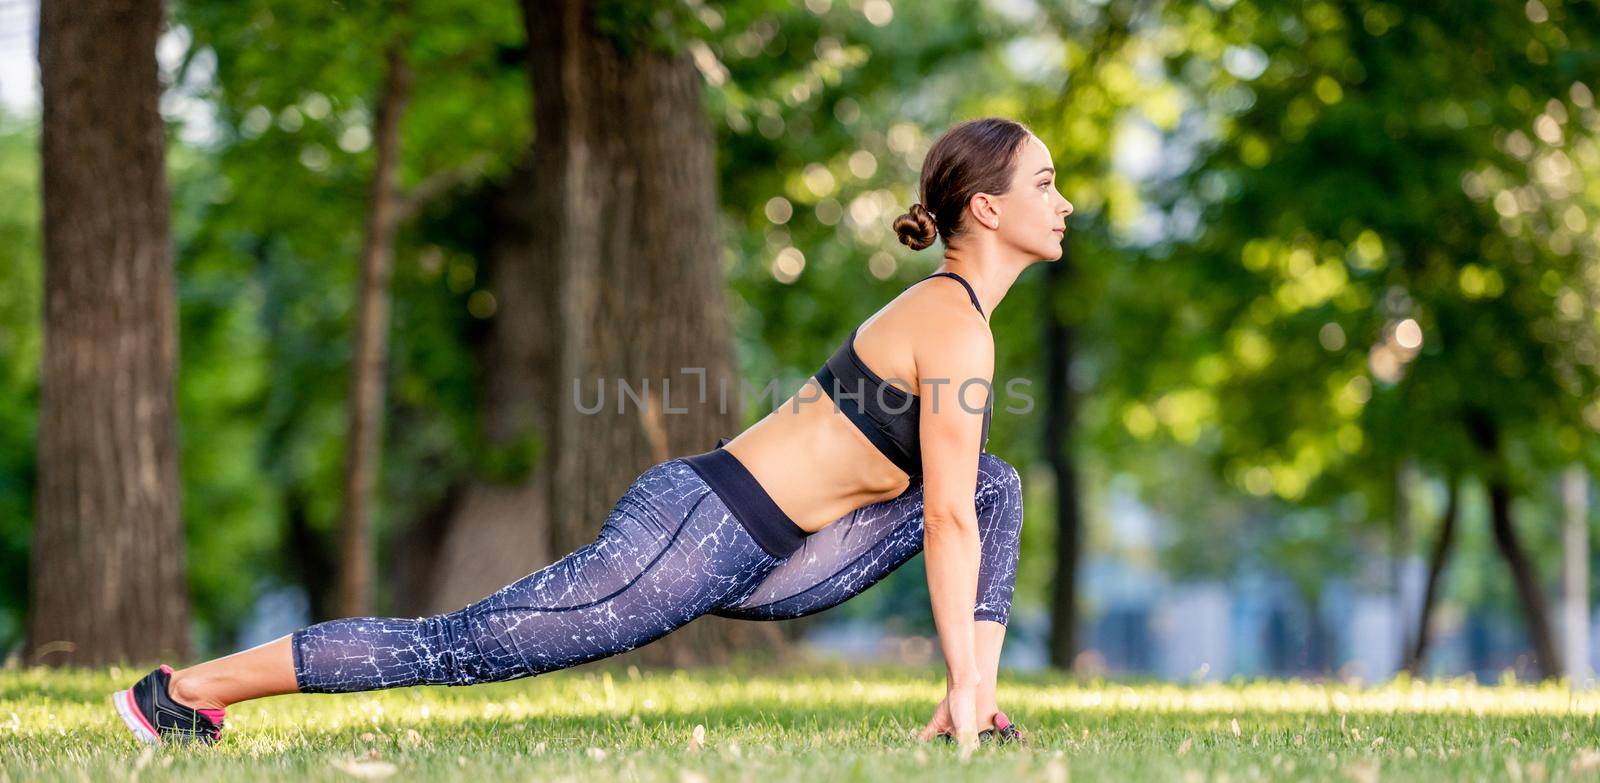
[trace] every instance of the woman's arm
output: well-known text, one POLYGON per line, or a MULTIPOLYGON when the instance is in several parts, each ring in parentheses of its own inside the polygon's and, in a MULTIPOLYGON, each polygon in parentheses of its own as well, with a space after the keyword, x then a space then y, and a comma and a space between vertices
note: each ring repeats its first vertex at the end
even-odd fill
MULTIPOLYGON (((933 324, 918 342, 929 349, 916 357, 919 380, 921 450, 923 470, 925 556, 932 609, 946 663, 949 688, 977 688, 985 676, 975 653, 974 611, 976 599, 979 546, 975 498, 983 416, 993 365, 993 344, 985 322, 975 313, 933 324)), ((953 708, 952 718, 959 732, 970 724, 974 716, 956 714, 953 708)))
MULTIPOLYGON (((989 621, 977 621, 975 625, 975 651, 981 675, 985 679, 978 687, 976 695, 975 726, 979 731, 995 728, 995 717, 999 710, 996 695, 996 684, 998 672, 998 663, 1006 629, 1005 624, 989 621)), ((948 694, 918 736, 921 741, 927 741, 939 734, 954 735, 954 729, 950 719, 948 694)))
POLYGON ((982 681, 978 689, 976 719, 979 730, 992 727, 994 714, 998 709, 996 689, 997 685, 999 660, 1007 627, 1001 623, 990 621, 975 622, 975 654, 982 681))

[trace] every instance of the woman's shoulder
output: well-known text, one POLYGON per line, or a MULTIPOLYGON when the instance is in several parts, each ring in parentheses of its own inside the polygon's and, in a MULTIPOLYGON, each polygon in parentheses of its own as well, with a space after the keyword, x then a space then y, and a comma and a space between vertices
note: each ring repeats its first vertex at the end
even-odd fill
POLYGON ((951 286, 949 290, 920 287, 913 285, 859 324, 854 332, 858 337, 874 343, 889 342, 910 343, 914 350, 955 349, 958 344, 974 345, 979 341, 987 341, 992 348, 993 337, 988 320, 972 306, 961 287, 951 286))

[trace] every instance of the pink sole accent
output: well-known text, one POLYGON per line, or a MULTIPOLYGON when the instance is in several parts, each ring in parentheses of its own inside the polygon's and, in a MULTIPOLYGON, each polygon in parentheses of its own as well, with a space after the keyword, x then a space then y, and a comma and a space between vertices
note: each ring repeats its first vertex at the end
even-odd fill
POLYGON ((1008 717, 1002 712, 997 711, 994 717, 995 728, 998 730, 1004 730, 1011 723, 1008 717))
POLYGON ((196 711, 211 719, 215 723, 219 723, 224 719, 225 713, 225 709, 205 708, 201 708, 196 711))
POLYGON ((139 710, 130 690, 115 692, 112 697, 113 702, 121 718, 139 740, 148 743, 160 743, 159 735, 139 710))

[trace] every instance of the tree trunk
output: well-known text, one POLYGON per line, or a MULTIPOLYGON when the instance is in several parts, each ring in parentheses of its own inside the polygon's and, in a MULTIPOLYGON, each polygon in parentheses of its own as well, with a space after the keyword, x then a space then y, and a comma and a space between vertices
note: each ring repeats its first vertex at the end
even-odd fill
POLYGON ((1407 457, 1399 461, 1395 466, 1392 489, 1392 515, 1393 521, 1389 578, 1395 603, 1399 659, 1403 666, 1412 636, 1411 627, 1412 597, 1409 593, 1406 576, 1407 564, 1412 545, 1412 526, 1410 516, 1410 490, 1414 469, 1414 459, 1407 457))
POLYGON ((1428 575, 1415 631, 1414 642, 1406 658, 1405 669, 1413 678, 1421 674, 1431 640, 1430 624, 1438 597, 1444 570, 1453 551, 1459 514, 1459 478, 1452 474, 1448 480, 1448 497, 1437 540, 1430 554, 1428 575))
POLYGON ((641 46, 627 56, 594 29, 594 4, 561 0, 525 0, 535 88, 535 168, 543 174, 536 190, 536 262, 553 270, 559 321, 551 466, 555 473, 551 543, 561 553, 592 540, 600 519, 635 475, 650 464, 677 454, 706 450, 738 424, 734 415, 708 422, 698 409, 678 422, 661 418, 660 381, 686 366, 705 366, 710 374, 726 376, 731 365, 731 342, 725 325, 715 209, 714 168, 700 98, 700 77, 687 58, 667 58, 641 46), (583 415, 574 403, 580 383, 586 400, 601 389, 611 392, 601 413, 583 415), (618 381, 646 392, 643 406, 617 405, 618 381), (669 423, 674 425, 670 443, 661 435, 669 423))
POLYGON ((1486 481, 1490 500, 1491 524, 1494 542, 1512 575, 1514 588, 1523 607, 1524 618, 1541 676, 1547 678, 1558 676, 1562 669, 1554 642, 1545 601, 1532 565, 1516 538, 1511 506, 1512 496, 1508 464, 1502 454, 1499 428, 1490 412, 1477 408, 1469 408, 1464 415, 1464 426, 1487 466, 1489 475, 1486 481))
MULTIPOLYGON (((449 517, 417 540, 438 540, 436 555, 408 558, 409 583, 431 585, 404 604, 420 614, 457 609, 595 539, 607 514, 628 484, 654 462, 711 448, 717 437, 735 432, 740 419, 730 331, 726 322, 711 140, 700 103, 699 75, 687 59, 640 52, 627 59, 594 31, 589 4, 540 1, 524 3, 537 132, 527 160, 488 192, 489 238, 486 272, 496 303, 482 351, 484 435, 502 470, 477 477, 453 493, 449 517), (624 380, 637 390, 650 378, 647 410, 616 415, 615 380, 624 380), (583 416, 574 403, 574 380, 591 395, 600 382, 608 389, 608 406, 599 415, 583 416), (684 392, 691 385, 699 401, 700 374, 680 375, 679 368, 705 368, 706 401, 693 405, 684 392), (661 378, 673 380, 672 413, 662 412, 661 378), (727 380, 731 405, 715 406, 718 378, 727 380)), ((725 660, 733 648, 769 653, 783 635, 778 625, 707 617, 629 656, 641 662, 679 665, 725 660)))
POLYGON ((1069 372, 1074 349, 1075 331, 1060 311, 1063 302, 1069 301, 1067 289, 1070 276, 1070 250, 1068 246, 1059 261, 1048 265, 1044 295, 1048 316, 1045 320, 1045 346, 1047 357, 1044 455, 1054 474, 1056 493, 1055 577, 1052 581, 1051 628, 1048 645, 1051 665, 1070 670, 1076 654, 1077 589, 1076 579, 1082 544, 1082 519, 1076 466, 1071 447, 1077 404, 1076 395, 1070 384, 1069 372))
POLYGON ((373 611, 373 564, 372 501, 381 459, 386 361, 391 307, 390 279, 392 274, 395 238, 402 204, 397 182, 401 149, 401 124, 409 97, 411 76, 406 58, 404 39, 397 35, 388 46, 384 81, 378 101, 375 121, 376 161, 367 208, 358 297, 357 331, 352 367, 341 530, 342 534, 338 610, 341 616, 365 616, 373 611))
POLYGON ((335 618, 333 600, 335 593, 332 583, 337 572, 337 562, 327 537, 319 533, 311 523, 311 501, 307 487, 295 480, 285 487, 283 504, 287 527, 284 541, 290 575, 306 594, 309 619, 313 623, 335 618))
POLYGON ((158 111, 159 85, 155 48, 163 17, 160 0, 44 0, 40 13, 39 54, 42 82, 41 141, 44 257, 44 337, 38 443, 39 503, 32 557, 27 663, 88 665, 184 658, 189 647, 175 391, 177 336, 175 276, 169 234, 169 194, 164 169, 164 126, 158 111))
MULTIPOLYGON (((595 3, 560 0, 523 0, 535 101, 533 262, 553 277, 557 319, 549 456, 551 550, 557 557, 593 540, 611 507, 634 478, 653 464, 673 457, 710 450, 719 436, 734 434, 740 422, 732 337, 724 301, 723 254, 718 221, 715 157, 702 96, 702 77, 687 53, 666 54, 647 44, 643 30, 629 43, 595 29, 595 3), (603 387, 608 405, 588 416, 574 402, 580 384, 587 400, 603 387), (641 392, 643 404, 618 399, 619 382, 641 392), (728 384, 728 405, 719 404, 718 384, 728 384)), ((774 646, 782 637, 773 625, 707 617, 634 654, 644 661, 679 665, 720 660, 734 647, 774 646)))
MULTIPOLYGON (((491 453, 543 457, 554 405, 552 370, 559 322, 555 310, 555 285, 548 266, 534 263, 535 192, 539 181, 530 158, 518 165, 504 182, 492 184, 486 194, 489 244, 486 249, 485 279, 497 302, 480 351, 484 437, 491 453)), ((409 595, 403 605, 418 613, 439 613, 466 605, 550 562, 548 511, 548 470, 539 459, 507 472, 478 476, 453 490, 437 531, 415 530, 412 535, 438 542, 435 548, 407 560, 411 584, 429 584, 428 589, 409 595)))
POLYGON ((1516 538, 1511 507, 1512 496, 1508 480, 1503 474, 1493 476, 1489 482, 1489 489, 1493 537, 1497 549, 1508 565, 1518 597, 1524 608, 1524 617, 1537 661, 1537 669, 1543 678, 1559 677, 1563 669, 1555 644, 1545 600, 1531 561, 1516 538))

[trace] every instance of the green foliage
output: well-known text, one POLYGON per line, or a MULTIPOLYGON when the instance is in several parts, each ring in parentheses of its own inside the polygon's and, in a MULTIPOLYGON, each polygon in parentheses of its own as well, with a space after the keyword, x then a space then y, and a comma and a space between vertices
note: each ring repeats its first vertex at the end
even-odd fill
MULTIPOLYGON (((1073 439, 1087 486, 1128 486, 1176 525, 1165 560, 1175 578, 1219 578, 1248 563, 1285 572, 1307 593, 1359 561, 1359 528, 1393 516, 1393 470, 1407 456, 1424 466, 1430 499, 1443 473, 1509 471, 1527 497, 1517 508, 1531 529, 1547 529, 1558 516, 1541 482, 1572 461, 1600 467, 1600 339, 1597 334, 1600 157, 1593 80, 1598 24, 1591 6, 1534 2, 1420 6, 1364 1, 1044 4, 1032 10, 968 0, 917 3, 599 0, 593 24, 626 53, 687 53, 706 81, 705 109, 714 134, 730 306, 742 377, 790 393, 863 319, 939 263, 940 246, 917 255, 898 243, 888 226, 914 200, 925 149, 944 128, 969 117, 1000 114, 1028 122, 1052 151, 1062 193, 1074 202, 1063 295, 1049 299, 1041 267, 1021 277, 994 316, 997 381, 1031 379, 1032 412, 995 411, 990 449, 1021 466, 1030 489, 1018 605, 1042 605, 1049 590, 1053 498, 1033 470, 1044 422, 1044 317, 1059 316, 1074 332, 1069 382, 1079 404, 1073 439), (1142 179, 1117 162, 1153 136, 1161 166, 1142 179), (1487 422, 1504 446, 1486 454, 1476 434, 1487 422), (1398 344, 1407 318, 1422 336, 1415 351, 1398 344)), ((190 575, 204 646, 222 651, 263 582, 290 581, 305 553, 287 547, 287 518, 300 512, 327 539, 338 515, 357 263, 374 154, 372 127, 387 46, 401 40, 415 79, 403 125, 402 188, 445 177, 467 183, 430 204, 398 237, 378 532, 385 545, 464 476, 513 481, 538 464, 544 447, 536 434, 497 448, 480 442, 478 356, 491 289, 483 188, 522 158, 533 133, 519 4, 448 0, 220 3, 189 0, 173 5, 174 21, 192 36, 184 67, 215 72, 202 100, 216 112, 215 139, 169 147, 183 355, 179 389, 190 575)), ((0 300, 0 646, 16 638, 24 599, 40 345, 37 142, 31 126, 3 124, 0 138, 0 300)), ((926 631, 924 573, 914 563, 841 613, 900 613, 926 631)), ((1499 602, 1504 583, 1476 578, 1461 582, 1462 594, 1499 602)))
POLYGON ((0 286, 0 649, 6 649, 20 639, 26 609, 29 544, 35 507, 36 472, 34 452, 38 410, 39 365, 42 333, 40 248, 37 149, 37 125, 14 121, 0 113, 0 248, 0 279, 6 282, 0 286))
MULTIPOLYGON (((183 300, 186 519, 191 533, 191 573, 199 617, 215 649, 223 649, 256 593, 254 580, 289 581, 306 553, 287 550, 287 517, 303 510, 313 528, 330 542, 340 505, 346 404, 357 270, 372 162, 374 102, 384 74, 383 50, 402 35, 414 81, 402 129, 402 186, 408 188, 437 175, 472 184, 505 171, 527 145, 530 118, 527 78, 514 51, 523 43, 516 6, 438 1, 393 8, 379 3, 337 7, 316 3, 182 3, 178 18, 193 34, 192 50, 213 57, 219 138, 187 172, 177 195, 183 217, 175 226, 183 300), (234 568, 245 557, 258 565, 234 568)), ((482 287, 472 202, 453 192, 402 233, 397 247, 388 381, 390 405, 378 505, 380 544, 470 468, 476 435, 476 371, 469 345, 481 328, 466 304, 482 287)))
MULTIPOLYGON (((930 138, 972 110, 973 90, 959 87, 973 72, 1004 78, 983 56, 994 37, 1003 35, 973 3, 926 3, 913 13, 904 9, 881 27, 841 2, 817 14, 798 3, 769 13, 761 2, 727 9, 729 20, 721 35, 707 43, 727 75, 713 79, 707 106, 716 123, 722 205, 729 228, 731 301, 743 370, 759 385, 774 377, 799 385, 856 325, 909 283, 926 274, 939 262, 933 249, 914 255, 887 228, 916 199, 915 182, 930 138), (780 273, 779 256, 796 252, 803 258, 795 274, 780 273), (907 113, 906 95, 918 95, 917 112, 907 113)), ((746 419, 753 422, 768 411, 749 410, 746 419)))
POLYGON ((596 31, 613 45, 624 59, 641 56, 647 50, 668 55, 680 53, 691 41, 700 39, 709 30, 688 3, 653 0, 646 2, 635 0, 595 0, 593 7, 593 24, 596 31))
POLYGON ((538 466, 543 456, 544 442, 537 434, 531 434, 505 444, 490 444, 483 448, 474 467, 474 473, 488 481, 510 484, 524 481, 538 466))
MULTIPOLYGON (((1272 63, 1250 90, 1254 104, 1239 116, 1195 173, 1222 177, 1225 195, 1204 213, 1205 230, 1190 269, 1208 276, 1187 290, 1224 290, 1251 309, 1226 313, 1237 357, 1253 332, 1267 337, 1271 361, 1220 385, 1234 398, 1295 400, 1287 416, 1235 422, 1226 430, 1240 439, 1241 453, 1278 451, 1266 460, 1276 468, 1299 456, 1279 445, 1288 425, 1331 429, 1355 422, 1365 436, 1323 451, 1322 464, 1416 452, 1441 469, 1494 462, 1502 455, 1478 454, 1462 420, 1477 412, 1522 437, 1575 420, 1579 402, 1595 393, 1594 364, 1570 366, 1571 383, 1557 382, 1561 353, 1577 346, 1542 337, 1540 324, 1557 319, 1557 290, 1543 290, 1541 279, 1582 281, 1581 255, 1553 252, 1548 236, 1518 235, 1470 184, 1478 168, 1505 165, 1508 133, 1532 125, 1574 76, 1528 64, 1524 49, 1550 28, 1531 22, 1520 7, 1486 2, 1470 14, 1393 9, 1322 3, 1300 11, 1267 6, 1248 30, 1272 63), (1422 349, 1395 368, 1395 324, 1408 317, 1420 326, 1422 349), (1491 275, 1499 292, 1471 284, 1472 274, 1491 275), (1539 90, 1533 105, 1520 105, 1514 95, 1539 90), (1352 401, 1349 378, 1369 377, 1352 401), (1322 339, 1330 323, 1347 339, 1322 339), (1464 38, 1473 46, 1439 46, 1464 38)), ((1585 457, 1574 438, 1549 461, 1559 465, 1585 457)), ((1272 490, 1296 499, 1295 487, 1277 472, 1272 490)), ((1219 70, 1212 91, 1242 86, 1219 70)), ((1579 33, 1595 20, 1568 18, 1579 33)))
MULTIPOLYGON (((1120 351, 1150 366, 1113 372, 1124 429, 1142 442, 1154 437, 1204 449, 1228 484, 1249 495, 1301 508, 1342 506, 1356 492, 1365 521, 1392 519, 1394 474, 1401 460, 1414 455, 1429 473, 1510 474, 1522 491, 1539 490, 1539 478, 1577 460, 1596 466, 1596 416, 1578 426, 1597 398, 1595 238, 1571 231, 1596 219, 1562 161, 1594 161, 1596 117, 1579 62, 1593 62, 1600 23, 1589 8, 1563 6, 1560 25, 1537 20, 1539 3, 1404 7, 1364 2, 1242 3, 1172 6, 1167 18, 1183 35, 1165 49, 1169 72, 1193 108, 1177 137, 1197 147, 1198 157, 1160 200, 1168 215, 1190 216, 1195 229, 1134 265, 1140 295, 1121 300, 1124 347, 1136 340, 1150 351, 1120 351), (1502 447, 1485 449, 1484 427, 1498 433, 1502 447)), ((1331 544, 1362 518, 1323 527, 1331 544)), ((1310 566, 1317 579, 1325 576, 1326 558, 1310 566)))

